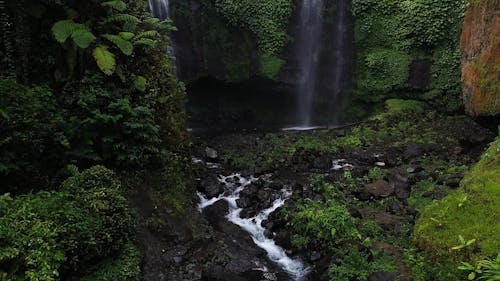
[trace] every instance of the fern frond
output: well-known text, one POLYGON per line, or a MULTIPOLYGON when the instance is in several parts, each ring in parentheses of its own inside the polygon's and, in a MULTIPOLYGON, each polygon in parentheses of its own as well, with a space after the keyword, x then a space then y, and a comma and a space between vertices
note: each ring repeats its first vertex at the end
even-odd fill
POLYGON ((104 22, 107 23, 116 22, 131 23, 135 24, 139 22, 139 19, 136 17, 132 15, 128 14, 116 14, 107 18, 104 22))
POLYGON ((142 38, 132 43, 135 45, 142 45, 150 47, 155 47, 158 41, 147 38, 142 38))
POLYGON ((86 27, 82 24, 75 23, 73 20, 63 20, 56 22, 53 26, 51 30, 56 40, 60 43, 64 43, 67 39, 69 37, 77 30, 85 29, 86 27))
POLYGON ((158 18, 149 18, 145 20, 146 23, 153 24, 153 25, 159 23, 161 20, 158 18))
POLYGON ((89 30, 85 29, 81 29, 74 31, 71 35, 71 37, 75 44, 79 47, 83 49, 88 48, 88 47, 96 38, 89 30))
POLYGON ((138 34, 136 38, 138 39, 141 38, 145 37, 150 38, 154 38, 158 36, 159 36, 159 32, 155 30, 147 30, 149 31, 145 31, 138 34))
POLYGON ((101 6, 106 7, 110 7, 118 11, 122 12, 126 10, 127 8, 127 4, 124 2, 120 0, 114 0, 112 1, 108 1, 101 3, 101 6))
POLYGON ((108 51, 106 46, 100 46, 96 47, 93 51, 93 56, 98 66, 101 70, 104 73, 109 76, 113 74, 116 68, 116 62, 114 54, 108 51))
POLYGON ((122 52, 124 54, 128 56, 130 56, 132 54, 133 50, 133 45, 129 41, 125 40, 121 37, 119 35, 105 34, 101 36, 108 40, 116 45, 122 52))
POLYGON ((119 32, 119 36, 123 39, 128 41, 128 40, 132 39, 135 35, 134 33, 130 32, 119 32))

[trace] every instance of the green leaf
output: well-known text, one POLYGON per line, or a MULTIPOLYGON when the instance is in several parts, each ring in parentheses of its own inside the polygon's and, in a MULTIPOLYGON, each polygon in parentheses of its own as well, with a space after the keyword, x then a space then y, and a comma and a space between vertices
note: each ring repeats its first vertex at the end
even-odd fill
POLYGON ((475 272, 471 272, 468 276, 468 280, 474 280, 476 276, 476 273, 475 272))
POLYGON ((142 38, 132 43, 135 45, 144 45, 150 47, 155 47, 157 42, 158 41, 147 38, 142 38))
POLYGON ((81 24, 76 23, 72 20, 62 20, 57 22, 53 25, 53 26, 51 30, 55 38, 59 43, 63 43, 77 30, 85 29, 85 26, 81 24))
POLYGON ((105 20, 105 23, 114 22, 134 23, 138 23, 139 21, 140 20, 136 17, 129 14, 115 14, 105 20))
POLYGON ((124 2, 120 0, 116 0, 112 1, 109 1, 101 3, 101 6, 105 6, 110 7, 118 11, 122 12, 127 9, 127 4, 124 2))
POLYGON ((135 36, 135 34, 131 32, 120 32, 119 35, 122 39, 127 40, 127 41, 131 39, 135 36))
POLYGON ((149 31, 145 31, 138 34, 137 38, 144 38, 142 37, 154 38, 158 36, 159 36, 159 35, 158 31, 154 30, 147 30, 149 31))
POLYGON ((107 75, 109 76, 113 74, 116 68, 116 62, 114 54, 108 51, 106 46, 100 46, 96 47, 93 51, 93 55, 99 68, 107 75))
POLYGON ((121 36, 117 35, 107 34, 103 34, 102 37, 110 41, 116 45, 122 52, 124 54, 128 56, 130 56, 132 54, 133 50, 133 44, 128 41, 123 39, 121 36))
POLYGON ((144 92, 146 88, 147 82, 146 78, 145 78, 142 76, 137 76, 134 82, 134 85, 136 89, 142 92, 144 92))
POLYGON ((81 29, 74 31, 71 36, 72 39, 77 46, 84 49, 88 47, 96 38, 89 30, 85 29, 81 29))

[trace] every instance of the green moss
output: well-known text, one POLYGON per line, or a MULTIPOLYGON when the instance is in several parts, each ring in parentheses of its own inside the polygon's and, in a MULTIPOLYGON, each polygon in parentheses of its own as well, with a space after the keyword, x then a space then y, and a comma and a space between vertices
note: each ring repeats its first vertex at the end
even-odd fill
POLYGON ((500 164, 500 140, 497 139, 484 154, 482 159, 466 176, 461 184, 461 188, 441 201, 432 204, 424 209, 415 229, 416 244, 424 251, 427 256, 436 259, 443 259, 451 261, 474 259, 496 255, 500 250, 500 241, 498 237, 500 230, 500 224, 496 215, 500 213, 500 164), (479 251, 472 252, 467 248, 453 251, 449 249, 460 244, 459 236, 469 239, 477 239, 474 246, 478 246, 479 251))
POLYGON ((387 111, 386 113, 391 115, 394 114, 400 114, 406 111, 411 111, 418 112, 422 113, 424 110, 424 104, 421 102, 413 100, 391 99, 390 99, 385 102, 387 111))
POLYGON ((260 58, 260 71, 262 76, 267 78, 270 79, 275 80, 277 79, 281 69, 285 64, 286 62, 283 60, 275 56, 267 54, 262 54, 260 58))

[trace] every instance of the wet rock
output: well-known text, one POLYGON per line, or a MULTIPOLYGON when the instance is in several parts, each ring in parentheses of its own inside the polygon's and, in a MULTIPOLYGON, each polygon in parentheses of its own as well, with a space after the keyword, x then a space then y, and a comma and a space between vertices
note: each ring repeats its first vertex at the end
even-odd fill
POLYGON ((310 258, 309 256, 310 261, 314 262, 320 259, 322 255, 321 254, 321 253, 317 251, 313 251, 310 256, 310 258))
POLYGON ((205 157, 210 160, 214 160, 218 159, 218 153, 215 149, 208 147, 206 147, 205 150, 205 157))
POLYGON ((411 187, 409 183, 408 177, 404 174, 398 171, 393 171, 389 177, 389 184, 393 187, 397 198, 404 200, 408 199, 411 193, 411 187))
POLYGON ((250 206, 251 204, 251 199, 249 197, 245 196, 244 197, 240 197, 240 198, 236 200, 237 206, 241 208, 246 208, 250 206))
POLYGON ((272 194, 269 189, 260 189, 257 194, 257 198, 260 202, 265 203, 269 202, 272 194))
POLYGON ((353 216, 355 218, 362 218, 362 215, 360 211, 355 207, 351 205, 351 206, 348 207, 348 210, 351 216, 353 216))
POLYGON ((224 200, 220 200, 214 204, 205 208, 203 211, 203 215, 206 220, 213 226, 217 226, 221 224, 225 224, 227 220, 225 217, 229 210, 228 202, 224 200))
POLYGON ((392 186, 386 181, 382 179, 379 179, 374 182, 369 184, 365 184, 364 191, 367 193, 377 198, 384 198, 389 196, 393 194, 394 190, 394 186, 392 186))
POLYGON ((408 167, 406 171, 410 174, 417 173, 423 170, 424 169, 420 166, 416 165, 414 166, 412 166, 408 167))
POLYGON ((395 281, 396 279, 396 274, 392 272, 377 272, 379 273, 374 273, 369 276, 368 281, 395 281))
POLYGON ((207 181, 201 181, 202 193, 203 191, 207 196, 209 198, 217 197, 218 196, 224 192, 224 188, 220 183, 209 180, 207 181))
POLYGON ((405 149, 403 153, 403 157, 406 159, 410 159, 415 158, 421 156, 424 152, 424 151, 421 145, 416 143, 409 143, 405 148, 405 149))
POLYGON ((387 211, 392 214, 397 214, 401 213, 404 209, 404 207, 400 204, 396 202, 392 202, 388 204, 386 208, 387 211))

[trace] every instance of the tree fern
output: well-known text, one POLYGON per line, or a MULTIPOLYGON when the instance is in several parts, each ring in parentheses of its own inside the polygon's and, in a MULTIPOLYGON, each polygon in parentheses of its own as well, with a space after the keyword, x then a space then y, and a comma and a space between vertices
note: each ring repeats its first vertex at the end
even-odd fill
POLYGON ((118 11, 122 12, 126 10, 127 6, 128 5, 124 2, 120 0, 115 0, 111 1, 108 1, 101 3, 101 6, 110 7, 118 11))
POLYGON ((114 54, 108 51, 106 46, 100 46, 96 47, 93 51, 93 56, 98 66, 101 70, 104 73, 109 76, 113 74, 116 68, 116 62, 114 54))
POLYGON ((133 44, 128 41, 123 39, 121 36, 117 35, 107 34, 103 34, 102 37, 110 41, 116 45, 122 52, 124 54, 128 56, 130 56, 132 54, 133 50, 133 44))
POLYGON ((96 38, 89 30, 85 29, 81 29, 74 31, 71 35, 71 37, 75 44, 79 47, 84 49, 88 47, 96 38))
POLYGON ((82 24, 75 23, 73 20, 62 20, 55 23, 52 28, 52 33, 57 41, 60 43, 63 43, 77 30, 85 29, 86 27, 82 24))

